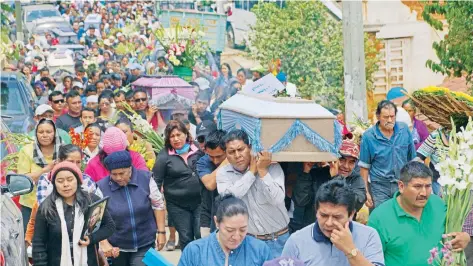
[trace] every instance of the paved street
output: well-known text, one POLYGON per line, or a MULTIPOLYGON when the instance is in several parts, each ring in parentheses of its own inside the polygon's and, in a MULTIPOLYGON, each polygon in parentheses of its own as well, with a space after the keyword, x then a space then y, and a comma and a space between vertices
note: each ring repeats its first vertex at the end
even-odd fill
MULTIPOLYGON (((179 249, 177 249, 173 251, 165 251, 164 249, 159 253, 161 254, 170 262, 174 265, 177 265, 179 261, 181 254, 181 250, 179 249)), ((168 240, 169 238, 169 232, 168 227, 166 227, 167 237, 168 240)))

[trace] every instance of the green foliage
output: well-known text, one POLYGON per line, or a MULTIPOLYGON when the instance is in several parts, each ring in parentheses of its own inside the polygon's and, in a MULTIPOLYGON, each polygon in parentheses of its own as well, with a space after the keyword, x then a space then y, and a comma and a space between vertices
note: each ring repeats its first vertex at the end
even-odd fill
MULTIPOLYGON (((257 15, 257 22, 250 37, 251 46, 250 55, 264 65, 276 59, 281 59, 282 63, 281 71, 288 73, 290 82, 295 83, 302 97, 315 99, 322 104, 344 110, 343 63, 343 43, 342 24, 331 16, 328 10, 320 1, 312 0, 308 1, 287 1, 287 6, 281 9, 272 3, 260 3, 251 10, 257 15)), ((368 89, 372 89, 371 75, 376 71, 377 52, 374 47, 375 42, 370 40, 365 35, 365 46, 372 56, 366 63, 368 67, 367 72, 369 78, 368 89)))
POLYGON ((9 18, 8 19, 9 14, 7 13, 12 13, 13 11, 12 7, 8 4, 4 3, 0 3, 0 20, 2 25, 7 25, 11 22, 9 18))
MULTIPOLYGON (((440 4, 438 0, 426 5, 422 14, 425 21, 431 25, 436 30, 444 30, 444 23, 438 19, 434 17, 434 14, 441 15, 445 17, 448 33, 442 41, 434 42, 433 47, 440 61, 427 60, 426 65, 434 71, 452 77, 459 77, 466 75, 467 81, 471 84, 473 69, 473 42, 472 38, 473 28, 473 24, 471 20, 473 16, 473 1, 444 1, 440 4)), ((470 86, 470 93, 473 89, 470 86)))

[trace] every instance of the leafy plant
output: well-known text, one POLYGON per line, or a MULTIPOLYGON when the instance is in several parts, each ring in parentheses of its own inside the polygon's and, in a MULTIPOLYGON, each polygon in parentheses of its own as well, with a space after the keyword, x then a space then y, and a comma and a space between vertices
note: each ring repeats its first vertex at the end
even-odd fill
MULTIPOLYGON (((275 59, 280 59, 283 63, 280 70, 289 74, 289 81, 296 85, 302 97, 315 99, 325 105, 340 109, 344 109, 343 64, 343 51, 342 26, 340 22, 334 19, 326 8, 320 1, 312 0, 308 1, 287 1, 286 8, 280 8, 273 3, 260 3, 251 10, 256 14, 257 22, 250 36, 251 49, 250 54, 253 58, 259 61, 263 66, 275 59)), ((376 41, 365 36, 365 54, 369 55, 366 61, 367 71, 367 88, 372 90, 372 74, 376 71, 378 56, 376 48, 376 41)))
POLYGON ((7 25, 11 22, 9 17, 9 13, 13 13, 13 9, 9 4, 5 3, 0 3, 0 17, 2 25, 7 25))
MULTIPOLYGON (((473 30, 473 23, 470 22, 473 15, 473 1, 441 1, 435 0, 425 6, 422 15, 425 21, 431 25, 435 30, 444 30, 445 26, 448 28, 448 33, 443 40, 433 43, 433 47, 440 61, 428 60, 425 65, 430 68, 435 72, 452 77, 460 77, 465 75, 468 83, 471 84, 473 72, 473 55, 471 52, 473 48, 472 34, 473 30), (445 24, 440 19, 435 17, 435 15, 442 15, 445 19, 445 24)), ((473 92, 473 87, 470 87, 470 93, 473 92)))

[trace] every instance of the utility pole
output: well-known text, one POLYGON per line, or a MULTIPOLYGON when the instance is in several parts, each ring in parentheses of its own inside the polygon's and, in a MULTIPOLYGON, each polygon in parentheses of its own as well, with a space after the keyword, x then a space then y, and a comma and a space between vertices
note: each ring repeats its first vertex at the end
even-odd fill
POLYGON ((23 33, 23 29, 21 13, 21 4, 20 0, 15 0, 15 10, 16 28, 16 37, 18 41, 23 41, 24 39, 23 33))
POLYGON ((353 122, 355 118, 355 115, 365 120, 368 119, 366 92, 366 77, 365 68, 364 45, 363 17, 362 8, 362 0, 346 0, 342 2, 342 18, 343 28, 344 50, 344 75, 345 97, 345 116, 348 123, 353 122))

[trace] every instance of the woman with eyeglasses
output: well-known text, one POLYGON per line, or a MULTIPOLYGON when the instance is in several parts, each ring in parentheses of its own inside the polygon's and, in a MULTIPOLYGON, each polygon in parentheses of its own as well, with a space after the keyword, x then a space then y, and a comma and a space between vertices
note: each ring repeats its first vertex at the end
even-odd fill
POLYGON ((99 115, 98 117, 104 119, 102 120, 107 120, 111 119, 114 115, 115 111, 112 107, 112 103, 114 103, 113 97, 113 93, 102 92, 99 97, 98 99, 99 107, 99 115))
MULTIPOLYGON (((34 142, 23 146, 18 155, 17 174, 25 174, 32 178, 36 185, 39 178, 42 174, 50 172, 54 166, 59 152, 59 148, 62 143, 58 133, 57 132, 55 123, 51 120, 47 119, 40 119, 36 127, 35 132, 34 142)), ((20 197, 21 212, 22 212, 24 227, 25 231, 31 214, 32 208, 36 199, 36 194, 37 188, 35 186, 32 192, 20 197)))

